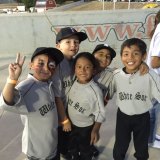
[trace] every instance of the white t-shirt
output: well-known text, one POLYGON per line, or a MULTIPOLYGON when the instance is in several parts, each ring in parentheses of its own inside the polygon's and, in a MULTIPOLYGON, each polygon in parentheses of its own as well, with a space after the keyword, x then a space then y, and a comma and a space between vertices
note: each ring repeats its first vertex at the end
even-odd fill
MULTIPOLYGON (((147 56, 147 60, 146 63, 148 64, 149 68, 151 68, 152 70, 151 63, 151 58, 154 56, 160 57, 160 22, 157 26, 153 36, 151 40, 149 51, 147 56)), ((159 76, 160 74, 160 66, 159 68, 153 69, 159 76)))

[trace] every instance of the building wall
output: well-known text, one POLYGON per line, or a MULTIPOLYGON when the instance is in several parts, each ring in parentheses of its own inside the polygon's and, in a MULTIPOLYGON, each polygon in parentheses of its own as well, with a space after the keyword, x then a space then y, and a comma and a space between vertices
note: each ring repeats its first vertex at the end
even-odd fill
POLYGON ((3 3, 12 3, 17 1, 14 0, 0 0, 1 5, 3 3))
POLYGON ((116 50, 117 56, 114 60, 112 64, 117 67, 121 66, 119 54, 121 44, 124 40, 129 38, 136 37, 143 39, 149 47, 149 34, 154 24, 154 17, 158 9, 135 10, 119 10, 109 11, 75 12, 67 12, 63 13, 59 12, 33 13, 18 13, 9 15, 5 14, 0 14, 0 36, 1 40, 0 47, 0 56, 15 56, 17 52, 22 53, 26 55, 30 54, 34 51, 36 47, 45 46, 51 46, 55 47, 55 37, 60 28, 63 27, 68 26, 76 28, 78 31, 82 31, 86 32, 88 36, 87 40, 81 43, 80 51, 87 51, 92 52, 96 44, 103 43, 107 43, 116 50))

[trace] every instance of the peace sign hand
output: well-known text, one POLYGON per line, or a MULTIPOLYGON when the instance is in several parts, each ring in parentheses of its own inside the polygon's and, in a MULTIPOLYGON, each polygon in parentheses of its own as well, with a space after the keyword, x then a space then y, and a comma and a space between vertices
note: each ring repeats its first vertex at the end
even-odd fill
POLYGON ((25 56, 21 56, 18 52, 15 63, 12 63, 10 64, 8 70, 9 68, 9 78, 13 80, 18 80, 19 77, 22 71, 22 67, 24 63, 25 59, 25 56))

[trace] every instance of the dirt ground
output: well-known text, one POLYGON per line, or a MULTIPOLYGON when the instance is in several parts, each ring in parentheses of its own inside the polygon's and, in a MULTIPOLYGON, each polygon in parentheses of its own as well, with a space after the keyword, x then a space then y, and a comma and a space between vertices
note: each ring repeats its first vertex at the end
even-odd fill
MULTIPOLYGON (((127 8, 133 9, 137 9, 142 8, 146 5, 151 4, 157 4, 158 6, 158 8, 160 8, 160 4, 159 4, 155 2, 131 2, 129 7, 129 3, 127 2, 117 2, 116 1, 115 6, 113 2, 104 2, 104 10, 120 9, 129 9, 127 8)), ((81 5, 74 7, 71 9, 68 10, 70 11, 82 11, 97 10, 102 10, 103 8, 103 2, 95 1, 90 1, 92 2, 85 3, 81 5)))

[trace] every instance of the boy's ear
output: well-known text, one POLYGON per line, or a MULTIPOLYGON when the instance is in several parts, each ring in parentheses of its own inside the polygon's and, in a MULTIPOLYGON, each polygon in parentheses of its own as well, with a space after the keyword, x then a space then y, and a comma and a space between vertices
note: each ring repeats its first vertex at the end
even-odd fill
POLYGON ((108 65, 108 67, 111 63, 113 59, 111 59, 108 65))
POLYGON ((29 64, 29 69, 33 69, 32 68, 33 63, 31 61, 29 64))
POLYGON ((143 56, 143 61, 145 61, 147 56, 147 54, 146 52, 143 56))
POLYGON ((56 46, 57 49, 61 48, 60 47, 59 43, 57 43, 56 46))
POLYGON ((97 70, 95 68, 93 71, 93 76, 97 74, 97 70))

